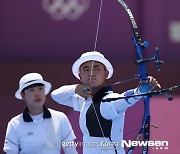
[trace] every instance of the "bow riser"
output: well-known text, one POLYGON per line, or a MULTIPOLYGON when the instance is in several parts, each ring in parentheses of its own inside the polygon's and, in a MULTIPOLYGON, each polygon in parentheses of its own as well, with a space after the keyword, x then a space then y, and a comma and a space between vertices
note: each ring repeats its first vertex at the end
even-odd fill
MULTIPOLYGON (((134 35, 133 34, 133 39, 132 37, 135 46, 137 58, 137 61, 143 61, 143 57, 142 52, 143 51, 142 46, 139 45, 134 35)), ((143 64, 139 63, 138 66, 139 64, 139 76, 140 80, 147 80, 148 78, 148 74, 146 68, 146 66, 142 63, 143 64)))

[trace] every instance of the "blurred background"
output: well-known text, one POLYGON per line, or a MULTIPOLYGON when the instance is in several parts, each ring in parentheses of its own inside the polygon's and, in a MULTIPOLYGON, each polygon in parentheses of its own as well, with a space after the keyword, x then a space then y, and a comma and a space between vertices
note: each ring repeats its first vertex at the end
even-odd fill
MULTIPOLYGON (((71 72, 71 67, 73 63, 83 52, 95 50, 95 40, 100 4, 100 0, 15 0, 0 0, 0 69, 1 73, 0 78, 0 117, 1 121, 0 128, 0 153, 4 153, 2 151, 7 124, 10 119, 24 110, 25 106, 24 102, 18 100, 13 96, 18 87, 19 79, 25 74, 31 72, 38 72, 43 75, 44 79, 51 82, 53 86, 52 90, 57 88, 63 85, 79 83, 75 78, 71 72)), ((156 78, 161 84, 162 88, 165 88, 180 84, 180 19, 179 10, 180 0, 126 0, 136 19, 142 39, 147 41, 151 44, 144 51, 144 57, 153 57, 156 45, 160 51, 160 58, 166 62, 161 67, 161 71, 157 72, 156 67, 154 63, 147 64, 148 73, 156 78)), ((136 58, 134 47, 131 38, 132 32, 130 22, 126 12, 117 1, 103 0, 102 10, 96 49, 105 55, 113 64, 115 70, 113 78, 108 81, 108 85, 131 77, 138 72, 137 66, 134 65, 136 58)), ((152 123, 158 125, 158 129, 151 127, 151 140, 169 141, 168 147, 149 147, 149 154, 168 153, 166 154, 180 153, 179 144, 180 133, 178 133, 180 128, 179 119, 180 97, 180 89, 169 93, 175 98, 170 103, 164 96, 154 97, 151 102, 151 113, 152 123)), ((133 140, 140 129, 144 110, 143 101, 139 102, 127 110, 125 124, 124 136, 126 140, 133 140), (130 133, 133 129, 138 131, 130 133)), ((60 105, 55 102, 47 95, 46 106, 64 112, 69 118, 77 137, 77 141, 82 141, 82 136, 78 124, 78 113, 73 112, 71 108, 60 105)), ((113 87, 114 91, 121 93, 126 90, 137 86, 138 81, 127 82, 113 87)), ((135 154, 141 153, 141 147, 136 147, 135 154)), ((79 154, 82 154, 82 147, 78 147, 79 154)))

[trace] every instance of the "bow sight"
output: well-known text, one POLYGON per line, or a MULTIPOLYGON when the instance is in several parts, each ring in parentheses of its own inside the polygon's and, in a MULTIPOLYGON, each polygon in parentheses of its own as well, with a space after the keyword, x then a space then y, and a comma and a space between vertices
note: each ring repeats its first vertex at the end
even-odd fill
MULTIPOLYGON (((159 50, 157 46, 155 49, 155 53, 154 57, 149 57, 151 58, 137 60, 135 61, 135 65, 143 64, 148 63, 152 61, 154 61, 157 67, 157 70, 160 71, 160 64, 164 64, 164 61, 160 60, 159 57, 159 50)), ((144 47, 142 48, 146 48, 148 46, 148 42, 145 41, 142 46, 144 47)))

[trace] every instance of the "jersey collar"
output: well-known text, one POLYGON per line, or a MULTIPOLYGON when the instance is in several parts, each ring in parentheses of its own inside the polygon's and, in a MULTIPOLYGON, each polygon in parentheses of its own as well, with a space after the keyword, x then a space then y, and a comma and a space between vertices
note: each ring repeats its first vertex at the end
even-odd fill
MULTIPOLYGON (((27 106, 23 113, 23 118, 25 122, 33 122, 33 120, 29 114, 28 112, 28 108, 27 106)), ((46 118, 51 118, 51 114, 49 110, 44 106, 43 105, 44 111, 43 116, 44 120, 46 118)))

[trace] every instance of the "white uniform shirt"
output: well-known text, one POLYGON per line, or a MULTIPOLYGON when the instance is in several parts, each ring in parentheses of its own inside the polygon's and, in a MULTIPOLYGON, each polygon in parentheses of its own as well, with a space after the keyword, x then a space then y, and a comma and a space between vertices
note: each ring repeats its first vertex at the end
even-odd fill
MULTIPOLYGON (((75 111, 79 111, 80 112, 80 116, 79 121, 80 127, 83 134, 83 142, 82 144, 78 146, 83 146, 83 153, 86 154, 115 154, 114 146, 111 144, 114 143, 117 147, 118 151, 118 154, 124 154, 125 152, 123 148, 121 146, 121 142, 123 138, 124 118, 126 109, 136 103, 141 97, 135 98, 129 98, 128 100, 122 99, 110 102, 104 102, 100 104, 100 112, 103 118, 112 120, 111 135, 111 143, 109 138, 105 137, 94 137, 90 136, 88 130, 86 126, 86 113, 88 109, 92 103, 92 98, 88 97, 86 100, 75 93, 75 89, 77 85, 66 85, 68 86, 63 86, 58 89, 54 90, 51 94, 52 97, 57 103, 72 107, 75 111)), ((123 96, 128 93, 140 94, 139 90, 135 89, 134 89, 121 94, 111 92, 113 91, 108 91, 108 94, 102 99, 110 98, 114 98, 118 97, 123 96)))
POLYGON ((64 142, 69 142, 74 140, 75 136, 71 126, 67 117, 64 113, 60 112, 50 109, 46 109, 46 113, 50 111, 50 117, 46 118, 43 118, 45 112, 41 114, 34 116, 30 115, 33 121, 32 122, 28 122, 24 121, 25 116, 24 113, 18 115, 10 120, 8 124, 7 129, 4 147, 3 149, 5 152, 10 151, 16 151, 17 153, 24 154, 59 154, 61 149, 61 143, 64 142), (52 122, 52 116, 56 122, 57 126, 53 125, 52 122), (55 135, 53 134, 54 130, 57 130, 57 133, 55 135))

